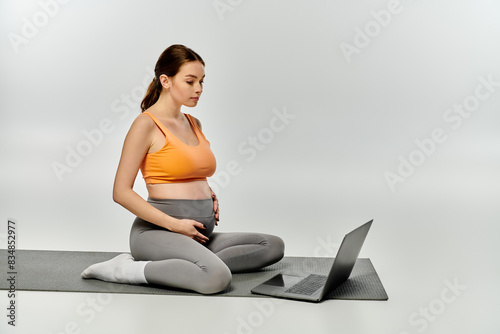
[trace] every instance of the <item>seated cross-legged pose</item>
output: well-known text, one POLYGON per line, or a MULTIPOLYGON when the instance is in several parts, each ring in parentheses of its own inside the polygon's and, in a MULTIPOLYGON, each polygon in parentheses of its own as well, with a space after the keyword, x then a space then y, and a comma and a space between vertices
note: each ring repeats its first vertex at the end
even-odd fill
POLYGON ((196 107, 203 89, 205 63, 197 53, 182 45, 171 45, 160 55, 155 68, 155 76, 141 104, 142 113, 133 122, 124 142, 122 153, 114 182, 113 199, 118 203, 137 216, 132 226, 130 236, 130 253, 121 254, 108 261, 91 265, 82 274, 82 278, 93 278, 111 282, 134 284, 152 284, 191 290, 204 294, 212 294, 225 290, 231 283, 232 273, 254 271, 279 261, 284 256, 284 243, 280 237, 258 233, 221 233, 213 232, 219 218, 219 208, 218 199, 207 183, 207 178, 215 172, 216 162, 208 141, 202 132, 199 120, 190 115, 181 112, 181 106, 196 107), (140 169, 149 192, 147 202, 133 190, 133 184, 140 169))

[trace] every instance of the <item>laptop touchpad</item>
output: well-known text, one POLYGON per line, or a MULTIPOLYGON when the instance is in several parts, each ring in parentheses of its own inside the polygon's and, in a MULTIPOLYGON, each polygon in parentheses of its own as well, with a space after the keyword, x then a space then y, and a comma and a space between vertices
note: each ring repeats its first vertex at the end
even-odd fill
POLYGON ((279 274, 264 283, 265 285, 269 285, 283 287, 288 287, 293 285, 297 283, 303 279, 303 278, 304 277, 279 274))

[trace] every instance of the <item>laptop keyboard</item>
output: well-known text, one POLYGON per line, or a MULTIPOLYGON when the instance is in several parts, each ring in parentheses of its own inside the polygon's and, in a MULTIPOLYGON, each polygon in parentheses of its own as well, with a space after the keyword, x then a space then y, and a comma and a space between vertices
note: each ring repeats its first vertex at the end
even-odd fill
POLYGON ((302 280, 285 291, 287 293, 291 293, 305 295, 311 295, 315 292, 320 288, 324 286, 327 278, 326 276, 311 274, 302 280))

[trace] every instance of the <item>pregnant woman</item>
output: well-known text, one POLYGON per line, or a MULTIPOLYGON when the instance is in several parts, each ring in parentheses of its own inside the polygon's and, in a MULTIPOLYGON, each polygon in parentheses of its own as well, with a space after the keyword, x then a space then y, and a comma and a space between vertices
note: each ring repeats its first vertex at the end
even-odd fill
POLYGON ((82 273, 82 278, 93 278, 111 282, 134 284, 152 284, 191 290, 204 294, 212 294, 225 290, 231 283, 232 273, 254 271, 279 261, 284 255, 284 243, 280 237, 258 233, 221 233, 213 232, 219 218, 218 199, 207 183, 207 178, 215 174, 216 162, 208 141, 202 132, 200 121, 191 115, 181 112, 181 106, 196 107, 203 89, 205 63, 197 53, 182 45, 172 45, 161 54, 155 67, 155 76, 141 104, 142 113, 135 119, 125 139, 121 157, 114 182, 113 199, 118 203, 137 216, 132 226, 130 236, 130 254, 121 254, 108 261, 92 265, 82 273), (133 185, 140 169, 148 190, 147 202, 133 190, 133 185))

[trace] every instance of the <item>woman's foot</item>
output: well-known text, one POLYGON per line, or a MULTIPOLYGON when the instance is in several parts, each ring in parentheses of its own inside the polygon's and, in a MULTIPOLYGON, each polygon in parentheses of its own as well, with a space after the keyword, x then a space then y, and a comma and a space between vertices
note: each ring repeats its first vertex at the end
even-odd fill
POLYGON ((133 257, 127 253, 123 253, 107 261, 91 265, 82 272, 81 276, 85 279, 93 278, 109 282, 133 284, 146 284, 148 283, 144 275, 144 268, 149 261, 135 261, 133 257))

